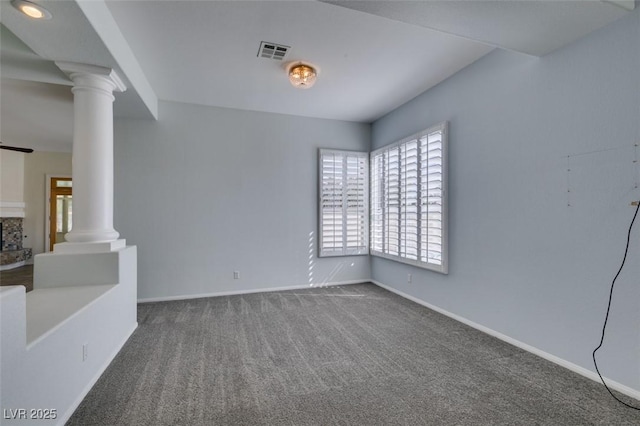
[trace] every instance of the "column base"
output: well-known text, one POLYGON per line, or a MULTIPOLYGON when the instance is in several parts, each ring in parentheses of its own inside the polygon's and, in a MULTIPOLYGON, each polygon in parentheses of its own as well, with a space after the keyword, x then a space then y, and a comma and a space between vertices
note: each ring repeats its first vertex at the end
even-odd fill
POLYGON ((72 243, 85 243, 108 242, 117 240, 120 234, 112 228, 110 229, 88 230, 77 230, 73 229, 65 235, 65 241, 72 243))
POLYGON ((87 253, 99 253, 116 251, 126 247, 126 239, 120 239, 114 241, 86 243, 78 242, 67 242, 54 244, 54 253, 64 254, 87 253))

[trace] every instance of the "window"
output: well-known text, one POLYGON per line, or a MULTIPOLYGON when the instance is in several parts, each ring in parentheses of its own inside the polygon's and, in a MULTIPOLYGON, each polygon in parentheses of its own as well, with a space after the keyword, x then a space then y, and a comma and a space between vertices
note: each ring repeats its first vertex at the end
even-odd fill
POLYGON ((358 152, 320 149, 319 161, 319 257, 330 256, 361 255, 368 255, 368 234, 369 230, 368 197, 368 153, 358 152))
POLYGON ((447 244, 447 192, 446 156, 447 150, 447 123, 445 122, 371 153, 371 180, 370 249, 372 255, 383 257, 444 273, 448 273, 447 244))

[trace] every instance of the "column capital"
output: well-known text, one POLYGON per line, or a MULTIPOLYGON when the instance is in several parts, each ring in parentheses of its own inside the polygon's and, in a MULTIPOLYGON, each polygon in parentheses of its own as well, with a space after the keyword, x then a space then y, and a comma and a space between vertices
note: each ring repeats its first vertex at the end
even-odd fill
POLYGON ((70 77, 72 81, 79 76, 97 76, 109 82, 113 85, 113 91, 122 92, 126 91, 126 86, 116 71, 110 68, 103 67, 92 65, 71 62, 57 61, 55 63, 57 67, 70 77))

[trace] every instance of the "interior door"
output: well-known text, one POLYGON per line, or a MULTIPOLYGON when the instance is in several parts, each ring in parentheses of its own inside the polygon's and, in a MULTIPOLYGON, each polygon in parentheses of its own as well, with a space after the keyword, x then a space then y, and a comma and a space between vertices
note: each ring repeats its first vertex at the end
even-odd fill
POLYGON ((72 228, 72 178, 51 178, 50 183, 50 219, 49 250, 53 250, 54 244, 64 242, 64 237, 72 228))

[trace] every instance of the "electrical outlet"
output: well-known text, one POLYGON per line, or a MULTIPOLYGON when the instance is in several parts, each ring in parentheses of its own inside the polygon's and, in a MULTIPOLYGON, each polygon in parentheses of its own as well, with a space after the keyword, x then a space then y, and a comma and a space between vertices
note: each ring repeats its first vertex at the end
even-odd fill
POLYGON ((88 356, 88 343, 86 343, 82 345, 82 360, 83 362, 87 360, 88 356))
POLYGON ((407 277, 407 281, 408 283, 412 283, 412 274, 408 274, 407 277))
POLYGON ((638 205, 640 202, 640 201, 632 201, 631 204, 631 206, 638 206, 638 205))
POLYGON ((240 277, 239 271, 234 271, 233 274, 234 279, 237 279, 235 280, 239 279, 239 275, 240 277))

